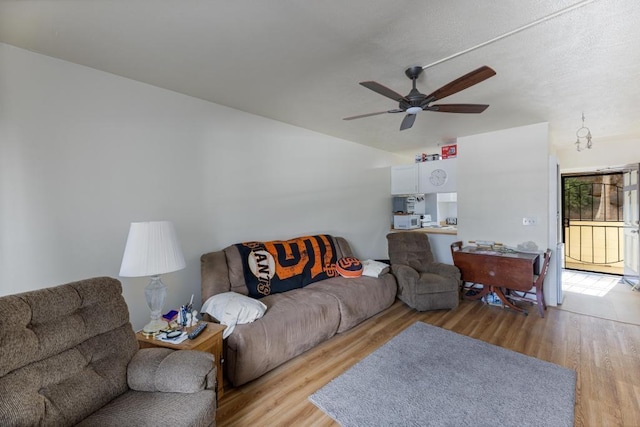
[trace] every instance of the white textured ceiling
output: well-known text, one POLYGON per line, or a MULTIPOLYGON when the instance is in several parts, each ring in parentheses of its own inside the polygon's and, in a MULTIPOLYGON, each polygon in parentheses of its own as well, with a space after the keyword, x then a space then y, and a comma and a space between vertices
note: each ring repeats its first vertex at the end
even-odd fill
POLYGON ((552 143, 563 149, 572 145, 583 111, 595 141, 640 136, 637 104, 640 99, 640 3, 636 0, 597 0, 586 2, 573 0, 415 1, 365 0, 336 1, 265 0, 40 0, 0 0, 0 41, 6 43, 305 128, 398 153, 413 153, 456 137, 546 121, 550 122, 552 143), (345 122, 342 117, 397 108, 394 102, 359 85, 359 81, 374 80, 405 95, 412 87, 403 70, 412 65, 427 65, 483 43, 578 3, 584 5, 490 44, 426 69, 417 85, 426 94, 484 64, 493 67, 498 75, 439 102, 491 104, 484 113, 476 115, 421 112, 411 130, 399 131, 402 114, 388 114, 345 122))

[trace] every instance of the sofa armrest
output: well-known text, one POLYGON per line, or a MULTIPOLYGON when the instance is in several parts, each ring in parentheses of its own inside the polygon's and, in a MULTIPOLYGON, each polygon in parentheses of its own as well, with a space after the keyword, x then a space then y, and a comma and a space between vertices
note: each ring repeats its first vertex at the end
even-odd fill
POLYGON ((436 274, 446 277, 450 277, 455 279, 459 281, 461 276, 460 270, 454 265, 447 264, 436 262, 427 265, 424 272, 436 274))
POLYGON ((192 350, 174 350, 166 348, 145 348, 138 351, 131 360, 127 368, 127 381, 130 388, 137 391, 160 392, 194 393, 206 389, 215 389, 216 375, 216 369, 213 354, 192 350))
POLYGON ((201 301, 204 302, 210 297, 217 294, 231 290, 230 275, 227 263, 227 258, 224 251, 215 251, 201 255, 201 301))
POLYGON ((409 290, 415 288, 415 287, 420 275, 418 271, 412 267, 404 264, 391 264, 391 271, 397 280, 397 284, 399 289, 399 293, 402 294, 405 290, 409 290))

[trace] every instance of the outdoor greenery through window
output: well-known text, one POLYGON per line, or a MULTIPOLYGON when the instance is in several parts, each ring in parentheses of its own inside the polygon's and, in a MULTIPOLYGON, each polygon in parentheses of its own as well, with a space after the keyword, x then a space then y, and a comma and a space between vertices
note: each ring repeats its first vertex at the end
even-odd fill
POLYGON ((614 221, 622 221, 622 174, 614 174, 591 176, 565 177, 563 182, 564 186, 565 204, 565 218, 577 220, 614 221))

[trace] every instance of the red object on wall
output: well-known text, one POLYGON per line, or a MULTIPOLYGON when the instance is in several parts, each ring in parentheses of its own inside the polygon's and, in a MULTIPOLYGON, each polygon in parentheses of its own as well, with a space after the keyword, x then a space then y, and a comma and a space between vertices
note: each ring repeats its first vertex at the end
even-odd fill
POLYGON ((457 144, 454 144, 450 145, 446 145, 441 147, 441 155, 442 159, 453 158, 457 157, 457 144))

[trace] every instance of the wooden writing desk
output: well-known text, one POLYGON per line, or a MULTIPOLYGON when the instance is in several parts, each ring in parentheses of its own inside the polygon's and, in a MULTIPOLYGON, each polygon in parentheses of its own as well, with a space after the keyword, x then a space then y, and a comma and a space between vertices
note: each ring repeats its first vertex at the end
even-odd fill
POLYGON ((515 310, 526 314, 526 311, 512 304, 504 295, 503 288, 518 291, 530 291, 536 282, 535 274, 539 266, 539 254, 516 252, 503 252, 488 250, 481 250, 475 247, 462 247, 460 242, 456 242, 451 245, 452 255, 454 263, 460 270, 463 282, 470 282, 482 285, 482 289, 476 295, 463 295, 467 299, 479 299, 493 291, 505 305, 515 310))

